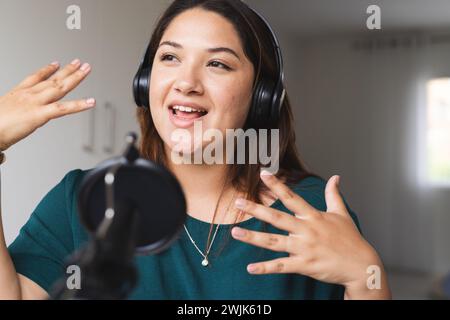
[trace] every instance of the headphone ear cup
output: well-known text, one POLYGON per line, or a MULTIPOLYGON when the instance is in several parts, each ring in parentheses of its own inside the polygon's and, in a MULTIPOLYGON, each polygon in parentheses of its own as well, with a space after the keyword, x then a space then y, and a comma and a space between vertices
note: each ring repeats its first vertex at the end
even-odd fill
POLYGON ((150 72, 150 68, 140 68, 137 73, 133 81, 133 89, 134 99, 137 106, 145 108, 149 108, 149 96, 150 72))
POLYGON ((272 122, 274 126, 278 126, 279 121, 281 114, 281 109, 284 102, 286 96, 286 92, 285 90, 282 82, 279 82, 276 86, 274 90, 272 99, 271 108, 271 114, 270 116, 272 120, 272 122))
POLYGON ((141 68, 139 68, 133 80, 133 85, 132 85, 134 101, 137 106, 141 106, 142 104, 139 97, 139 81, 141 72, 141 68))
POLYGON ((272 102, 274 90, 274 84, 272 80, 266 79, 261 79, 255 89, 253 97, 251 109, 250 110, 249 125, 254 128, 264 128, 268 126, 272 123, 272 102))

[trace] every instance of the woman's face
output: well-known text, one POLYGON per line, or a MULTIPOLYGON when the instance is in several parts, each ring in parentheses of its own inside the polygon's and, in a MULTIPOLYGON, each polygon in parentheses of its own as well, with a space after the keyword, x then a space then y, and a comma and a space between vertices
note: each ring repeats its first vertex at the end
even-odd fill
MULTIPOLYGON (((157 130, 166 145, 171 149, 176 145, 180 147, 178 142, 172 140, 172 134, 177 129, 187 129, 194 138, 194 123, 201 124, 202 132, 211 129, 217 129, 221 131, 224 138, 226 129, 242 128, 248 114, 252 93, 254 74, 254 69, 252 64, 245 55, 239 36, 233 25, 219 14, 201 9, 196 8, 183 12, 174 19, 164 33, 154 59, 151 77, 149 97, 152 117, 157 130)), ((184 152, 190 151, 199 146, 198 134, 195 141, 193 139, 182 148, 184 152)), ((202 142, 202 147, 209 142, 202 142)))

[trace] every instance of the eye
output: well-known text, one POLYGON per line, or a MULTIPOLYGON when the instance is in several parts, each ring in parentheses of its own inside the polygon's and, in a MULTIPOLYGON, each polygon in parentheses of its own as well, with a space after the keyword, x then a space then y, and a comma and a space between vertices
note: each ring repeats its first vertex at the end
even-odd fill
POLYGON ((218 61, 213 61, 209 63, 208 66, 211 66, 216 68, 220 68, 224 69, 228 71, 233 70, 230 67, 218 61))
POLYGON ((163 54, 160 59, 162 61, 171 61, 169 62, 175 61, 172 59, 176 59, 177 58, 173 55, 169 54, 163 54))

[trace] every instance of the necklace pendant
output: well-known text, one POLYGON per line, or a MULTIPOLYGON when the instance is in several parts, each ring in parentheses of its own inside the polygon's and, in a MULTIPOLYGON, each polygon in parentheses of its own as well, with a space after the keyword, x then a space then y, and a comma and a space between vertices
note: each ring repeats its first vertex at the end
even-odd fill
POLYGON ((209 261, 205 258, 202 262, 201 264, 205 267, 207 267, 209 265, 209 261))

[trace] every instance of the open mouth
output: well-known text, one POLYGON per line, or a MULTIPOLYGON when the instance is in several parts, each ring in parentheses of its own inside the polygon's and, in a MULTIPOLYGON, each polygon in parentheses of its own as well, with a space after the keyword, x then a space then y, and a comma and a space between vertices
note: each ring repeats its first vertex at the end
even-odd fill
POLYGON ((184 106, 178 105, 174 105, 169 107, 170 111, 172 115, 180 119, 187 120, 194 120, 199 119, 208 114, 209 113, 205 110, 200 108, 195 108, 184 106))

